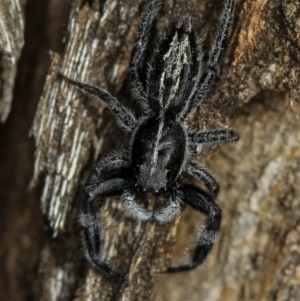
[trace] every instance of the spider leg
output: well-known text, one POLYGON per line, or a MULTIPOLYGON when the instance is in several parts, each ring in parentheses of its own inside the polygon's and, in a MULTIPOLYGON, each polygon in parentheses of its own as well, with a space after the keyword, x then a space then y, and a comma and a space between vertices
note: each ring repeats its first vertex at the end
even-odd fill
POLYGON ((108 108, 115 116, 120 126, 127 131, 131 132, 135 129, 138 122, 131 110, 122 105, 119 101, 108 92, 104 89, 97 87, 92 86, 88 84, 82 83, 71 79, 61 74, 58 75, 73 85, 89 95, 94 96, 102 100, 106 103, 108 108))
POLYGON ((171 266, 168 270, 168 272, 176 272, 187 271, 195 268, 204 262, 213 247, 214 243, 218 240, 221 222, 222 215, 220 207, 215 203, 209 194, 205 192, 201 189, 191 185, 183 185, 178 191, 181 196, 182 201, 187 203, 195 209, 198 210, 207 216, 205 227, 199 238, 195 248, 193 252, 192 262, 188 264, 180 266, 171 266))
POLYGON ((133 217, 139 220, 145 221, 151 218, 153 213, 152 212, 151 210, 147 209, 144 208, 135 202, 135 194, 131 191, 127 190, 123 192, 122 199, 123 197, 125 207, 130 211, 131 211, 133 217))
POLYGON ((153 24, 154 17, 159 9, 163 4, 164 0, 155 0, 150 2, 141 17, 137 36, 136 41, 131 54, 129 66, 129 70, 131 77, 131 81, 134 87, 138 97, 144 101, 144 104, 148 98, 148 94, 146 91, 139 73, 139 64, 142 56, 147 46, 149 40, 150 30, 153 24))
POLYGON ((211 145, 218 144, 222 142, 235 142, 239 140, 239 136, 234 130, 230 129, 215 129, 213 130, 208 130, 200 132, 189 132, 188 135, 190 139, 190 141, 194 144, 202 144, 211 145))
POLYGON ((180 213, 180 200, 177 196, 176 190, 173 190, 170 198, 169 203, 167 206, 160 209, 156 211, 154 215, 156 220, 160 222, 169 222, 176 216, 180 213))
POLYGON ((78 201, 78 221, 79 225, 86 258, 99 269, 104 271, 110 278, 121 281, 124 278, 118 272, 114 271, 106 264, 101 260, 100 253, 101 242, 99 226, 100 216, 100 207, 104 204, 106 197, 121 194, 128 186, 128 182, 124 179, 124 175, 129 165, 129 161, 126 157, 126 153, 122 154, 114 154, 99 161, 90 174, 86 182, 84 190, 78 201))
POLYGON ((230 23, 234 16, 235 4, 236 0, 226 0, 222 14, 219 23, 217 27, 217 31, 213 42, 210 57, 207 68, 200 80, 197 91, 194 96, 191 100, 189 104, 189 110, 185 111, 187 116, 201 101, 205 95, 209 88, 212 81, 213 77, 216 72, 218 68, 218 63, 221 52, 224 46, 225 39, 227 35, 230 23))
POLYGON ((217 196, 219 192, 219 184, 209 172, 198 164, 198 162, 194 161, 188 161, 186 168, 186 172, 199 181, 206 185, 209 190, 210 195, 215 199, 217 196))

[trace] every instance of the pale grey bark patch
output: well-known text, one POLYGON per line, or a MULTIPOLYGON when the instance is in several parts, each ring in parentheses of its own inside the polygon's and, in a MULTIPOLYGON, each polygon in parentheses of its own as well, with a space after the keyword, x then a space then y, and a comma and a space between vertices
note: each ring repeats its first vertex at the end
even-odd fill
POLYGON ((0 3, 0 121, 4 123, 10 111, 12 102, 15 79, 17 71, 17 65, 24 43, 24 20, 22 8, 19 0, 2 0, 0 3))

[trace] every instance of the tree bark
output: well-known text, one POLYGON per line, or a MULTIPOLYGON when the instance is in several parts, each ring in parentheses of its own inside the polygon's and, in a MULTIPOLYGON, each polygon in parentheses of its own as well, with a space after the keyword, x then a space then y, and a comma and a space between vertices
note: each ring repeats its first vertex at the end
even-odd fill
POLYGON ((0 15, 1 19, 0 26, 0 60, 1 64, 0 66, 1 70, 0 95, 0 121, 5 122, 11 108, 13 87, 17 69, 16 63, 20 55, 20 53, 24 43, 24 20, 20 4, 18 0, 7 1, 7 0, 0 1, 0 15))
MULTIPOLYGON (((11 300, 24 300, 34 295, 38 300, 175 300, 230 300, 297 300, 300 295, 299 275, 300 261, 299 191, 300 143, 299 127, 300 55, 300 1, 278 0, 259 0, 237 1, 235 16, 214 82, 205 100, 189 119, 189 125, 195 129, 230 126, 240 133, 241 139, 237 144, 198 149, 198 158, 207 164, 220 183, 221 191, 218 201, 223 211, 222 237, 204 265, 194 271, 175 275, 161 274, 170 264, 170 259, 177 263, 190 258, 185 249, 191 249, 203 218, 189 208, 170 224, 162 225, 153 221, 135 222, 118 199, 109 199, 102 211, 101 225, 103 240, 102 256, 108 263, 128 276, 128 282, 121 284, 113 283, 87 263, 83 258, 77 233, 75 200, 87 174, 101 155, 110 150, 127 148, 129 137, 118 129, 114 119, 106 109, 104 103, 87 97, 57 76, 59 72, 73 79, 106 88, 123 103, 139 112, 139 107, 131 98, 127 74, 129 56, 134 43, 139 16, 145 7, 146 1, 87 1, 73 0, 61 7, 59 1, 49 0, 40 17, 44 19, 43 37, 50 37, 56 42, 50 45, 51 61, 34 120, 30 114, 26 115, 26 124, 33 123, 31 133, 35 140, 34 170, 30 187, 35 187, 40 179, 44 180, 40 199, 42 211, 47 220, 45 233, 28 234, 28 240, 33 244, 26 251, 35 250, 31 264, 12 264, 2 271, 4 281, 12 281, 14 272, 18 275, 29 270, 33 273, 37 264, 35 288, 21 286, 21 277, 15 276, 15 287, 22 287, 22 296, 16 296, 11 288, 11 300), (69 14, 67 33, 58 24, 65 22, 69 14), (57 42, 64 35, 64 45, 57 42), (175 239, 177 243, 170 254, 175 239), (55 22, 49 16, 55 16, 55 22)), ((163 30, 170 21, 186 16, 193 17, 195 30, 202 37, 207 61, 210 46, 223 5, 220 1, 166 1, 158 15, 153 34, 163 30)), ((20 246, 14 242, 19 232, 10 230, 11 220, 3 213, 5 224, 1 229, 11 234, 13 239, 2 240, 7 247, 0 254, 6 260, 13 251, 20 256, 20 246)), ((8 128, 8 132, 0 131, 1 135, 13 138, 5 151, 1 151, 1 160, 9 155, 10 147, 15 150, 16 159, 19 140, 27 141, 23 136, 18 139, 19 131, 8 128)), ((20 163, 13 168, 8 164, 3 165, 7 176, 0 179, 5 185, 24 171, 31 172, 20 163)), ((28 210, 36 213, 24 219, 25 229, 37 218, 37 197, 30 196, 28 210)), ((48 66, 40 59, 34 66, 31 76, 41 68, 43 79, 48 66)), ((30 86, 22 85, 15 93, 15 99, 21 99, 23 91, 30 98, 30 86)), ((4 187, 5 205, 13 198, 11 191, 16 186, 8 185, 4 187)), ((22 192, 26 185, 17 184, 20 192, 15 199, 15 209, 24 199, 22 192)), ((11 81, 1 69, 6 91, 12 91, 11 81)), ((26 36, 29 41, 34 39, 35 31, 28 31, 26 36)), ((155 206, 162 200, 151 198, 148 205, 155 206)), ((20 220, 20 212, 11 210, 14 220, 20 220)), ((29 66, 19 65, 19 78, 29 66)), ((29 11, 25 22, 34 23, 29 11)), ((12 121, 21 116, 12 111, 12 121)), ((41 49, 32 42, 33 52, 41 49)), ((32 87, 42 87, 41 79, 32 87)), ((32 155, 32 148, 28 148, 27 155, 32 155)), ((33 5, 38 0, 32 0, 27 3, 33 5)), ((39 216, 38 229, 42 225, 39 216)))

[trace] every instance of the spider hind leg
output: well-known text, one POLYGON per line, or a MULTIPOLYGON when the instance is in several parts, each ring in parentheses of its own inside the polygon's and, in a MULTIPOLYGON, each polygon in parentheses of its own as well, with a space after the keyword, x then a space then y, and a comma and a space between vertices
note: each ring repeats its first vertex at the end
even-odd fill
POLYGON ((214 40, 212 44, 210 56, 209 61, 207 67, 200 80, 197 86, 197 91, 192 97, 189 103, 187 108, 182 115, 182 118, 185 119, 203 99, 206 93, 209 89, 211 85, 213 78, 215 74, 218 69, 218 65, 220 56, 225 43, 226 37, 230 27, 230 23, 234 16, 235 4, 236 0, 225 0, 224 7, 223 11, 218 24, 216 34, 214 40))
POLYGON ((162 0, 156 0, 150 2, 141 17, 137 36, 136 41, 131 54, 129 65, 129 70, 131 77, 131 81, 134 87, 135 91, 134 91, 137 96, 142 102, 143 107, 147 109, 148 107, 146 99, 148 98, 148 93, 146 90, 145 85, 140 75, 139 65, 142 57, 147 46, 149 41, 150 31, 156 14, 162 5, 164 1, 162 0))

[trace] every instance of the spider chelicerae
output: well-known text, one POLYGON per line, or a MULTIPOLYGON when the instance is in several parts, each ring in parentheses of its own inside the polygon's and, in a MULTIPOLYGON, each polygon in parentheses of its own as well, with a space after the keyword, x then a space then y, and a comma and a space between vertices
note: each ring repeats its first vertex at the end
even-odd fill
POLYGON ((191 262, 185 265, 168 267, 168 272, 179 272, 193 269, 200 265, 207 257, 219 235, 221 220, 221 210, 215 201, 219 191, 219 185, 212 175, 196 161, 193 151, 201 144, 213 145, 223 142, 233 142, 239 139, 238 134, 231 129, 216 129, 197 132, 189 130, 186 124, 187 117, 202 100, 209 88, 218 66, 218 61, 228 30, 230 21, 234 14, 235 0, 226 0, 213 43, 206 69, 202 69, 202 52, 199 39, 192 28, 192 19, 184 18, 171 24, 157 44, 147 65, 146 76, 142 77, 139 66, 148 44, 150 32, 156 13, 163 4, 163 0, 151 0, 141 17, 136 41, 131 54, 129 68, 134 94, 140 103, 145 114, 143 117, 136 118, 132 112, 105 90, 64 77, 69 82, 83 91, 104 101, 109 109, 115 116, 119 125, 131 134, 129 150, 111 153, 100 160, 89 174, 79 201, 79 224, 87 259, 113 279, 122 279, 120 274, 112 269, 100 259, 100 249, 101 243, 99 227, 100 209, 107 197, 119 195, 134 217, 145 221, 153 217, 160 222, 168 222, 179 213, 181 204, 186 203, 207 216, 205 227, 198 240, 194 250, 191 262), (136 190, 149 194, 163 195, 168 201, 166 206, 153 212, 136 203, 136 190), (183 172, 206 185, 207 190, 185 183, 180 177, 183 172))

